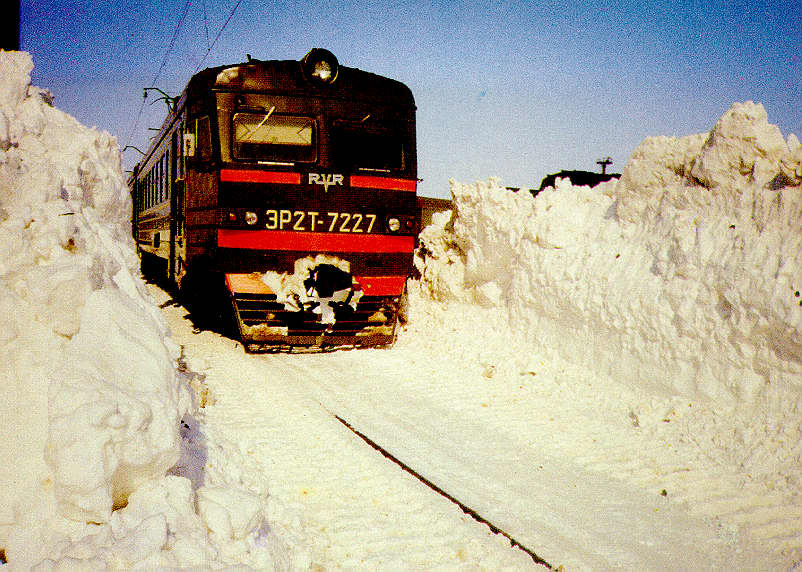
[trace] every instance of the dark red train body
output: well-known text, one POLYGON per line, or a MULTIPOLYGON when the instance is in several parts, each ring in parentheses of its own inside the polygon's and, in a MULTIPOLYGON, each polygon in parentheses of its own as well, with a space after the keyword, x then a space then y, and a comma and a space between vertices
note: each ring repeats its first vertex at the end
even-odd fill
POLYGON ((302 61, 255 61, 204 70, 193 76, 179 99, 171 103, 168 117, 129 181, 134 205, 133 232, 145 264, 160 266, 181 290, 213 290, 217 284, 225 284, 245 347, 284 346, 383 345, 394 340, 399 305, 409 273, 420 223, 418 202, 414 97, 404 83, 341 65, 330 52, 314 48, 302 61))

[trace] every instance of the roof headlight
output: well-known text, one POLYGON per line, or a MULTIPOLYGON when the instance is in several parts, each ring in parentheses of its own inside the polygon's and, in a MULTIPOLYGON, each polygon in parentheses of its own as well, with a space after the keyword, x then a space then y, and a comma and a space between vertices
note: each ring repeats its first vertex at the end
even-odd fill
POLYGON ((306 54, 302 60, 302 64, 304 72, 311 81, 322 84, 331 84, 336 80, 339 69, 339 65, 336 57, 328 50, 320 48, 314 48, 306 54))
POLYGON ((312 77, 320 80, 324 82, 328 82, 331 78, 333 74, 333 71, 330 63, 324 60, 319 61, 315 62, 311 73, 312 77))

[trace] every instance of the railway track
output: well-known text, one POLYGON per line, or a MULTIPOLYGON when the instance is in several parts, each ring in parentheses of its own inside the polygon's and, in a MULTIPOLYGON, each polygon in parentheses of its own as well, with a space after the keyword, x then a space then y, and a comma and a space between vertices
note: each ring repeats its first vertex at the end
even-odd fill
MULTIPOLYGON (((216 404, 205 411, 205 423, 224 433, 265 469, 281 526, 312 552, 312 562, 330 568, 395 568, 540 569, 546 566, 647 569, 687 567, 707 569, 749 568, 779 569, 792 560, 801 524, 799 511, 787 497, 744 486, 732 475, 696 465, 680 446, 670 464, 660 450, 672 445, 639 428, 621 411, 622 423, 610 423, 611 405, 599 401, 592 412, 561 391, 562 382, 549 383, 528 372, 515 396, 499 397, 502 369, 495 378, 489 365, 432 356, 401 343, 391 350, 360 350, 312 354, 245 355, 236 343, 208 332, 193 333, 180 308, 166 306, 176 340, 199 359, 216 404)), ((589 396, 596 390, 589 381, 577 376, 568 383, 587 384, 589 396)))
POLYGON ((204 421, 261 463, 270 482, 270 496, 284 508, 288 520, 281 524, 289 529, 297 518, 302 522, 295 533, 312 553, 312 563, 329 569, 425 568, 460 565, 468 568, 479 562, 486 569, 519 569, 531 567, 533 562, 529 555, 512 547, 505 539, 464 513, 456 506, 432 491, 417 479, 384 459, 309 396, 302 386, 294 385, 290 378, 267 380, 262 362, 243 355, 234 363, 225 359, 226 366, 221 368, 210 359, 211 370, 205 380, 218 401, 207 409, 204 421), (238 371, 237 380, 215 372, 235 365, 238 371), (253 403, 263 403, 264 407, 253 407, 253 403))
POLYGON ((508 540, 511 546, 528 554, 536 564, 543 565, 550 569, 554 568, 550 564, 541 558, 532 550, 523 545, 517 540, 456 498, 395 457, 380 445, 352 427, 350 423, 336 415, 334 417, 350 430, 383 456, 420 481, 435 492, 459 507, 465 513, 478 522, 487 526, 495 534, 499 534, 508 540))
POLYGON ((271 525, 284 536, 291 552, 297 545, 296 566, 332 569, 461 569, 514 570, 540 568, 530 554, 511 545, 508 539, 425 484, 420 479, 385 458, 319 404, 302 379, 292 378, 292 371, 265 365, 275 356, 247 355, 232 341, 209 332, 192 333, 192 326, 181 319, 182 308, 166 306, 174 333, 190 363, 203 363, 204 382, 214 403, 204 409, 201 421, 210 433, 239 446, 241 453, 260 465, 269 482, 271 525))

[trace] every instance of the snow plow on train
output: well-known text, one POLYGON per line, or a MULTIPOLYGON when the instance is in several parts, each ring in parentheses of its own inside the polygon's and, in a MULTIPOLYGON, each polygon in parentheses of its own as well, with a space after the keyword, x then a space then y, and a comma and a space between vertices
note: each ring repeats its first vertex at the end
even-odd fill
POLYGON ((248 351, 267 349, 291 349, 295 347, 330 348, 341 346, 372 347, 390 345, 394 341, 398 324, 404 319, 401 312, 402 296, 393 296, 399 289, 404 290, 403 278, 390 279, 371 277, 353 278, 351 274, 333 261, 323 261, 308 258, 296 262, 296 272, 291 275, 272 273, 226 274, 226 286, 231 298, 239 336, 248 351))
POLYGON ((192 77, 180 97, 168 99, 168 116, 129 180, 134 207, 132 228, 144 266, 161 268, 165 277, 191 297, 203 292, 225 292, 245 349, 389 345, 395 338, 401 302, 420 227, 420 207, 417 200, 417 175, 414 97, 401 82, 340 65, 331 51, 315 48, 299 61, 253 61, 203 70, 192 77))

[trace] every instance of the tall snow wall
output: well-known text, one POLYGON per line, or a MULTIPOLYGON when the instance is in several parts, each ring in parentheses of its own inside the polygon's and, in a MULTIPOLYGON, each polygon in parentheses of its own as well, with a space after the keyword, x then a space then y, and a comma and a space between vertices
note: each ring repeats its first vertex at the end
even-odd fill
POLYGON ((441 217, 423 232, 417 261, 423 284, 435 298, 481 304, 506 314, 513 336, 528 338, 533 346, 622 381, 668 393, 709 398, 721 403, 761 403, 777 410, 798 410, 802 388, 802 146, 793 134, 785 141, 760 104, 733 104, 707 135, 647 138, 633 153, 620 179, 592 188, 574 187, 565 179, 533 198, 530 193, 505 191, 496 180, 474 184, 451 183, 454 207, 451 218, 441 217))
POLYGON ((292 559, 307 558, 300 545, 290 556, 286 546, 266 520, 267 486, 261 467, 254 467, 235 445, 209 433, 197 420, 198 414, 178 360, 180 351, 168 336, 166 323, 141 279, 130 228, 131 202, 122 174, 119 146, 109 134, 85 127, 52 106, 52 95, 29 84, 33 63, 29 53, 0 51, 0 351, 4 361, 0 369, 0 555, 12 569, 205 569, 209 568, 290 569, 292 559))
POLYGON ((121 173, 119 149, 113 136, 85 127, 52 106, 52 95, 29 84, 33 63, 29 53, 0 51, 0 311, 0 346, 4 361, 0 376, 3 394, 0 433, 3 463, 0 472, 0 544, 9 559, 35 557, 13 548, 48 515, 55 514, 77 523, 106 523, 115 508, 126 505, 129 495, 143 482, 164 474, 180 458, 180 420, 189 403, 189 395, 180 393, 175 377, 174 360, 165 341, 166 326, 143 287, 130 233, 130 199, 121 173))

